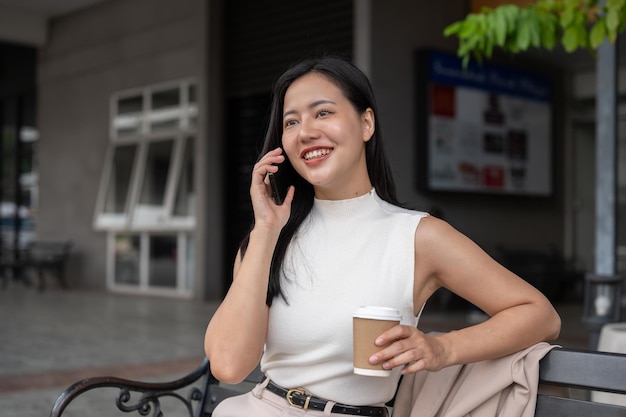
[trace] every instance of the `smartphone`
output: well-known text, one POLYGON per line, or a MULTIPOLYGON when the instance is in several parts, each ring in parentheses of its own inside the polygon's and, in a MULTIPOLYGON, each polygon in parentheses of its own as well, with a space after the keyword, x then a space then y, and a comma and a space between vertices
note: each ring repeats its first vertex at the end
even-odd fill
POLYGON ((268 176, 272 192, 272 196, 276 204, 281 205, 283 204, 284 198, 287 190, 283 190, 279 185, 279 182, 277 178, 276 179, 277 175, 273 173, 269 173, 268 176))

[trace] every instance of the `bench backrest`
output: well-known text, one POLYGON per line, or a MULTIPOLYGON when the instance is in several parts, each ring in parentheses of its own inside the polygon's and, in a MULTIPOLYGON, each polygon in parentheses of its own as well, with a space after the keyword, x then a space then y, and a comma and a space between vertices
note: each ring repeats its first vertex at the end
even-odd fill
POLYGON ((27 248, 27 257, 37 260, 54 260, 63 261, 68 257, 72 244, 68 241, 32 241, 27 248))
POLYGON ((609 392, 626 395, 626 355, 602 352, 565 349, 553 349, 540 361, 540 383, 546 386, 564 387, 569 390, 570 398, 539 392, 535 417, 626 417, 626 407, 590 401, 591 391, 609 392))

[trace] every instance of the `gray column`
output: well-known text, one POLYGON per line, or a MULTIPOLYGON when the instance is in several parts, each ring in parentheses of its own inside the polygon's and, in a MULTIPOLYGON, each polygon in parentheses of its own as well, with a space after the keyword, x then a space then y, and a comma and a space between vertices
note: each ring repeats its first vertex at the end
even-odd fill
POLYGON ((617 122, 616 118, 617 90, 617 58, 616 45, 607 40, 599 47, 596 68, 597 78, 596 131, 596 212, 595 273, 599 275, 612 275, 616 273, 616 238, 617 158, 617 122))

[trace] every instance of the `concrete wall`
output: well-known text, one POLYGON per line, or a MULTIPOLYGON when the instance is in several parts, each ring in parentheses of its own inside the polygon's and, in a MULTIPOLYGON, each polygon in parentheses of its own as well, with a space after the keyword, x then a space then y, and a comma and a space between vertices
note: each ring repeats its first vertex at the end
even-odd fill
POLYGON ((53 21, 49 29, 49 42, 40 50, 38 77, 39 101, 38 120, 41 136, 39 147, 40 201, 37 229, 38 237, 44 239, 70 239, 74 244, 74 253, 70 263, 69 280, 82 286, 101 288, 105 283, 105 233, 94 231, 92 225, 97 193, 108 142, 109 102, 111 94, 117 91, 192 76, 200 80, 203 75, 205 8, 203 0, 114 0, 53 21))
MULTIPOLYGON (((564 243, 563 200, 563 152, 556 151, 554 175, 555 196, 548 198, 528 198, 522 197, 448 194, 427 194, 417 189, 417 153, 415 79, 413 57, 416 49, 427 47, 456 52, 457 39, 443 37, 443 30, 447 25, 464 17, 468 11, 465 2, 449 1, 429 2, 427 6, 421 2, 409 0, 389 0, 384 2, 372 1, 372 24, 371 79, 377 95, 380 114, 389 156, 392 164, 400 199, 414 207, 427 210, 434 206, 441 208, 445 219, 489 251, 497 244, 532 245, 551 243, 562 249, 564 243)), ((562 115, 554 113, 556 149, 562 149, 562 115)), ((556 85, 558 102, 561 87, 556 85)), ((524 63, 524 59, 518 59, 515 64, 520 65, 524 63)))

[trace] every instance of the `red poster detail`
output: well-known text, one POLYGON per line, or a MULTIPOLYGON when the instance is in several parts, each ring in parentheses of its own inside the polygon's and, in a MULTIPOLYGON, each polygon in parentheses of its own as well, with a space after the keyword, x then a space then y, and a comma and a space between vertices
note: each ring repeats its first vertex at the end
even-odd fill
POLYGON ((431 87, 431 112, 433 115, 449 117, 455 117, 455 89, 451 86, 433 84, 431 87))
POLYGON ((505 184, 505 169, 501 166, 484 166, 482 169, 482 182, 485 187, 496 188, 503 188, 505 184))

